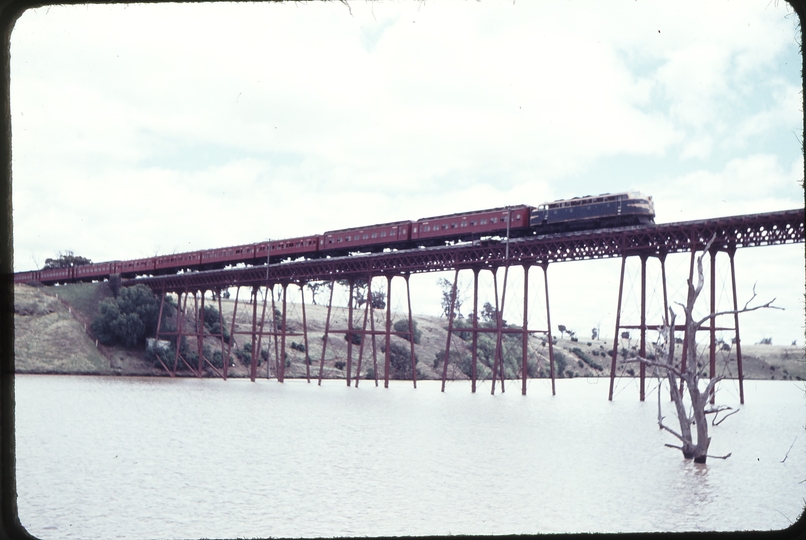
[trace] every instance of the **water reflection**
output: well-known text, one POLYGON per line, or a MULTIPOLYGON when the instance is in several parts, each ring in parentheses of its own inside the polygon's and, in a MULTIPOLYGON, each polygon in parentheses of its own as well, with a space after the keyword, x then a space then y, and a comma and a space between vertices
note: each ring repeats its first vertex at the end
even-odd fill
POLYGON ((681 467, 685 473, 681 477, 681 490, 680 494, 681 498, 688 500, 688 511, 686 515, 693 520, 701 514, 701 509, 709 504, 713 499, 715 492, 710 481, 709 472, 709 463, 702 464, 696 463, 692 460, 684 460, 681 467))

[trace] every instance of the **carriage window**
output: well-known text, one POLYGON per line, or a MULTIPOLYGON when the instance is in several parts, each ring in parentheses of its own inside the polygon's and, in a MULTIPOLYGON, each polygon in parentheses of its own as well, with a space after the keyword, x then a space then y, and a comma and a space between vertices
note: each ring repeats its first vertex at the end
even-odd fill
POLYGON ((369 234, 368 233, 364 233, 366 234, 363 234, 362 239, 364 239, 365 240, 369 238, 369 234))
POLYGON ((471 227, 476 225, 476 222, 474 221, 470 221, 469 224, 471 227))
POLYGON ((375 239, 375 238, 379 237, 378 236, 377 232, 373 232, 371 236, 371 238, 375 239))
POLYGON ((447 224, 443 224, 441 228, 444 230, 445 230, 449 227, 448 226, 447 224))
POLYGON ((481 225, 485 225, 487 224, 487 220, 485 217, 483 220, 482 218, 480 223, 481 225))
POLYGON ((515 219, 518 220, 521 218, 521 214, 516 214, 515 219))
POLYGON ((457 227, 457 224, 456 223, 452 223, 450 226, 451 229, 452 227, 452 229, 457 227))
POLYGON ((490 223, 497 223, 497 218, 493 217, 491 218, 490 219, 490 223))
POLYGON ((464 228, 468 226, 468 223, 463 221, 463 222, 460 223, 460 227, 464 228))

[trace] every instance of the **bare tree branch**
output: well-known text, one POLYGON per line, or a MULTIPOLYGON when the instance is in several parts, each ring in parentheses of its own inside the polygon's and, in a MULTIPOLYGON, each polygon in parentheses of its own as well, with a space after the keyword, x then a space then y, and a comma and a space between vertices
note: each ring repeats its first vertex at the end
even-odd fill
POLYGON ((731 310, 712 313, 704 317, 700 320, 694 323, 698 330, 706 321, 723 315, 738 314, 754 311, 760 309, 775 309, 784 310, 784 308, 782 307, 771 305, 776 299, 774 298, 765 304, 756 306, 750 308, 746 307, 738 310, 731 310))
POLYGON ((623 360, 623 364, 636 363, 643 363, 648 366, 661 368, 669 370, 679 377, 682 377, 682 372, 675 366, 664 363, 658 362, 641 357, 636 357, 635 359, 631 359, 623 360))
POLYGON ((789 454, 797 439, 797 436, 789 448, 785 456, 781 461, 781 463, 784 463, 786 460, 789 454))
POLYGON ((715 414, 725 410, 732 410, 732 407, 728 406, 721 405, 708 409, 704 411, 706 415, 711 414, 715 414))
POLYGON ((683 436, 677 433, 673 430, 660 422, 659 423, 659 428, 660 428, 667 431, 672 434, 682 442, 685 443, 691 443, 691 441, 686 440, 683 436))
POLYGON ((712 414, 710 413, 716 414, 712 420, 712 426, 717 426, 730 416, 739 412, 739 409, 734 410, 721 418, 718 422, 717 418, 720 412, 724 410, 732 410, 732 407, 726 407, 715 409, 717 410, 707 411, 706 414, 712 414))
POLYGON ((722 460, 729 458, 732 454, 733 453, 729 453, 723 456, 716 456, 708 454, 705 456, 708 457, 718 459, 724 459, 722 460))
POLYGON ((716 376, 710 380, 703 393, 706 397, 706 399, 710 399, 712 395, 715 390, 715 385, 725 378, 722 376, 716 376))

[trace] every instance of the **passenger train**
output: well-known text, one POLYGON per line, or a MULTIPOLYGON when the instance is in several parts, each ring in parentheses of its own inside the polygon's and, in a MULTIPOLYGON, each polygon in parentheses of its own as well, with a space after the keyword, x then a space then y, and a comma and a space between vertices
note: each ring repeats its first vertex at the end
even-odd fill
POLYGON ((579 197, 542 204, 536 207, 522 205, 423 218, 416 221, 401 221, 330 231, 323 234, 130 260, 95 263, 79 266, 15 273, 14 283, 39 282, 45 284, 101 280, 117 273, 125 278, 170 274, 179 272, 220 269, 241 264, 254 265, 303 257, 308 258, 343 256, 358 252, 378 252, 388 249, 409 249, 469 241, 498 236, 520 237, 573 231, 654 223, 655 212, 652 197, 636 192, 579 197))

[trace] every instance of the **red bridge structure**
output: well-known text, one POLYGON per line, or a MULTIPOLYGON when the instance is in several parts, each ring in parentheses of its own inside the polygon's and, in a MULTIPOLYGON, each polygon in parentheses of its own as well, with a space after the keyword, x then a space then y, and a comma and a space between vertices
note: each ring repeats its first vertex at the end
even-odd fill
MULTIPOLYGON (((553 394, 555 373, 547 268, 551 263, 620 257, 622 261, 613 349, 611 357, 609 400, 613 398, 619 330, 637 330, 640 336, 639 356, 647 357, 646 330, 659 330, 661 323, 649 324, 646 318, 647 260, 653 258, 660 262, 664 313, 668 313, 665 264, 667 254, 691 252, 690 278, 693 274, 695 255, 714 236, 710 252, 710 313, 715 312, 715 271, 717 254, 724 251, 729 259, 734 310, 738 310, 734 258, 737 248, 804 242, 804 209, 673 223, 576 232, 359 255, 294 261, 276 264, 138 278, 125 281, 123 285, 145 284, 162 297, 157 339, 176 340, 174 363, 160 361, 167 372, 174 377, 180 361, 200 378, 207 368, 226 380, 231 356, 231 342, 225 345, 220 291, 237 286, 230 330, 235 335, 235 321, 241 287, 249 288, 252 323, 248 334, 252 339, 250 377, 255 381, 262 337, 271 335, 275 340, 275 368, 278 381, 284 381, 286 337, 303 336, 305 351, 309 351, 303 286, 312 281, 330 281, 331 287, 317 379, 321 382, 329 334, 361 335, 356 374, 353 378, 353 339, 347 339, 346 384, 358 386, 366 336, 371 338, 376 386, 379 382, 375 338, 384 338, 384 387, 389 387, 391 335, 413 335, 409 279, 412 274, 454 270, 454 292, 460 271, 473 271, 473 314, 478 313, 479 273, 491 270, 495 289, 497 320, 495 328, 479 327, 478 317, 472 317, 472 327, 462 327, 462 333, 470 333, 472 344, 471 384, 475 393, 477 378, 477 339, 481 333, 493 333, 496 338, 496 353, 492 374, 492 393, 499 380, 504 391, 502 340, 504 334, 522 335, 521 392, 527 394, 527 342, 529 334, 546 334, 553 394), (367 282, 370 296, 373 279, 386 279, 386 304, 385 329, 375 329, 371 296, 365 304, 362 328, 353 327, 354 303, 348 302, 348 329, 330 328, 333 291, 336 280, 349 282, 350 296, 357 281, 367 282), (518 265, 524 270, 523 323, 521 328, 505 328, 502 319, 509 268, 518 265), (629 257, 638 257, 641 265, 640 318, 628 324, 621 318, 625 268, 629 257), (547 329, 528 329, 528 274, 534 266, 543 269, 547 329), (402 278, 406 285, 409 332, 392 331, 391 288, 393 278, 402 278), (205 336, 204 324, 196 324, 193 333, 185 330, 185 316, 202 320, 206 291, 212 291, 219 304, 221 334, 205 336), (302 332, 290 333, 286 324, 286 293, 289 287, 298 287, 302 296, 302 332), (166 293, 178 295, 176 331, 161 330, 166 293), (202 345, 204 338, 220 338, 223 366, 219 369, 205 356, 202 345), (197 338, 199 364, 191 366, 179 351, 182 338, 197 338), (280 325, 271 316, 268 326, 265 315, 270 291, 274 313, 274 287, 283 289, 280 325), (500 307, 497 275, 500 268, 504 269, 500 307), (258 318, 259 289, 267 288, 258 318), (193 298, 192 311, 187 316, 188 298, 193 298)), ((716 330, 734 331, 741 403, 744 402, 742 363, 738 315, 734 315, 733 327, 717 327, 715 317, 701 330, 709 332, 710 347, 709 377, 715 377, 716 330)), ((446 383, 452 337, 457 331, 450 316, 442 373, 442 391, 446 383)), ((645 400, 645 364, 640 364, 640 400, 645 400)), ((412 384, 417 385, 413 339, 411 338, 412 384)), ((307 379, 311 380, 311 360, 306 363, 307 379)))

